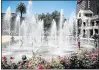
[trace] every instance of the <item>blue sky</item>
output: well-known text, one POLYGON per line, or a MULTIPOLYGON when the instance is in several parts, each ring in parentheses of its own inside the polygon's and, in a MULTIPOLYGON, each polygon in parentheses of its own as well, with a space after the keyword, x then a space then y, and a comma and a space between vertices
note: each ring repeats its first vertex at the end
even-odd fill
MULTIPOLYGON (((50 13, 54 11, 55 10, 60 11, 62 8, 64 11, 65 18, 66 16, 67 18, 70 17, 71 13, 76 11, 76 1, 32 1, 32 9, 33 13, 45 13, 49 12, 50 13)), ((11 7, 11 11, 14 12, 15 12, 17 4, 21 2, 22 2, 27 6, 28 5, 28 1, 2 1, 2 13, 3 11, 4 13, 9 6, 11 7)))

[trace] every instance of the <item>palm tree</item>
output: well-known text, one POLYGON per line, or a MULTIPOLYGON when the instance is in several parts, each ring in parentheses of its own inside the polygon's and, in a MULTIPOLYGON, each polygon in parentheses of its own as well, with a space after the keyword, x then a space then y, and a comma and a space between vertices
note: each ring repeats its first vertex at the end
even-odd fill
POLYGON ((18 4, 16 8, 16 12, 20 12, 20 13, 22 19, 22 14, 25 14, 26 12, 26 7, 24 3, 20 2, 20 4, 18 4))

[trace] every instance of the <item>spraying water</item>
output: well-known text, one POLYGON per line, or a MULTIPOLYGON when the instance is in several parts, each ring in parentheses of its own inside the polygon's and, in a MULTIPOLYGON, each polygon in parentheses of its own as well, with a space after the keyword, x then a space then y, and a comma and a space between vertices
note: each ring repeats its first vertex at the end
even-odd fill
MULTIPOLYGON (((5 30, 5 32, 7 32, 10 37, 11 30, 10 32, 10 30, 11 24, 10 26, 11 22, 11 8, 9 6, 6 11, 6 14, 4 16, 3 24, 4 22, 3 26, 5 30)), ((11 51, 10 46, 10 38, 9 40, 9 46, 8 44, 9 48, 9 51, 11 51)))
MULTIPOLYGON (((27 16, 22 22, 22 24, 20 24, 20 20, 19 16, 16 17, 15 26, 15 31, 16 33, 18 28, 19 30, 18 29, 19 36, 18 34, 19 40, 18 42, 14 44, 7 48, 11 48, 10 49, 14 51, 11 53, 16 53, 17 58, 19 56, 17 56, 20 52, 20 55, 25 54, 29 56, 30 54, 31 56, 32 50, 35 54, 36 52, 39 56, 39 54, 50 56, 48 55, 66 55, 68 51, 69 52, 72 52, 78 50, 73 48, 74 47, 71 43, 70 45, 71 39, 69 39, 73 36, 70 36, 72 32, 72 26, 73 26, 71 21, 74 21, 71 19, 64 22, 63 21, 63 9, 61 9, 60 15, 60 19, 59 30, 57 30, 56 21, 54 20, 52 21, 52 25, 50 29, 50 36, 48 36, 48 40, 46 44, 46 42, 44 32, 44 24, 43 20, 38 20, 36 16, 35 15, 27 16), (18 53, 14 52, 17 51, 18 51, 18 53), (23 52, 24 51, 26 52, 23 52)), ((27 10, 29 15, 31 12, 31 6, 32 4, 30 0, 28 4, 28 8, 27 10)), ((11 14, 11 11, 8 13, 11 14)), ((4 18, 7 19, 8 19, 8 18, 4 18)), ((7 12, 6 14, 8 14, 7 12)), ((8 17, 8 15, 6 16, 8 17)), ((10 24, 10 21, 9 22, 10 24)))
POLYGON ((32 12, 32 1, 29 0, 28 2, 27 11, 27 16, 31 16, 32 12))

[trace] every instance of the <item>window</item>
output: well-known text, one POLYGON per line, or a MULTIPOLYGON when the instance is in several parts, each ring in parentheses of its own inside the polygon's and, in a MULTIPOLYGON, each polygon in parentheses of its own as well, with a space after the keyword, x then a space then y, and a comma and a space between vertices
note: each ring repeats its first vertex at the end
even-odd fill
POLYGON ((98 34, 98 29, 95 29, 95 33, 98 34))
POLYGON ((80 28, 79 30, 78 28, 78 34, 82 33, 81 32, 80 28))
POLYGON ((85 39, 85 28, 83 31, 83 36, 85 39))
POLYGON ((88 0, 88 8, 90 8, 90 1, 88 0))
POLYGON ((99 25, 99 21, 96 21, 96 26, 99 25))
POLYGON ((86 26, 86 24, 87 23, 83 22, 83 25, 86 26))
POLYGON ((90 29, 90 37, 92 37, 93 33, 93 29, 90 29))
POLYGON ((91 22, 91 25, 94 26, 94 22, 91 22))
POLYGON ((78 19, 78 27, 81 27, 82 21, 81 19, 78 19))
POLYGON ((83 15, 87 16, 85 17, 92 17, 92 14, 87 14, 89 13, 83 15))
POLYGON ((81 13, 79 13, 79 17, 81 17, 81 13))

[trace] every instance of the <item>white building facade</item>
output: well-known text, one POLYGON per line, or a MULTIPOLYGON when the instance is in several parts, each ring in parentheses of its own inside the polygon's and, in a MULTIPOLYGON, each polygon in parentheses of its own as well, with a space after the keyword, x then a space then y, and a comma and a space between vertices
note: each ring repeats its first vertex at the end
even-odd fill
POLYGON ((94 45, 94 39, 93 38, 94 34, 98 34, 99 32, 98 27, 99 29, 99 24, 98 26, 99 22, 99 18, 98 15, 94 16, 92 11, 88 10, 80 10, 77 16, 77 35, 79 36, 82 43, 83 44, 89 44, 94 45))
POLYGON ((89 10, 80 10, 77 16, 77 23, 78 35, 82 38, 92 38, 92 37, 95 33, 98 34, 98 23, 99 23, 98 19, 99 17, 97 16, 93 16, 93 12, 89 10))

